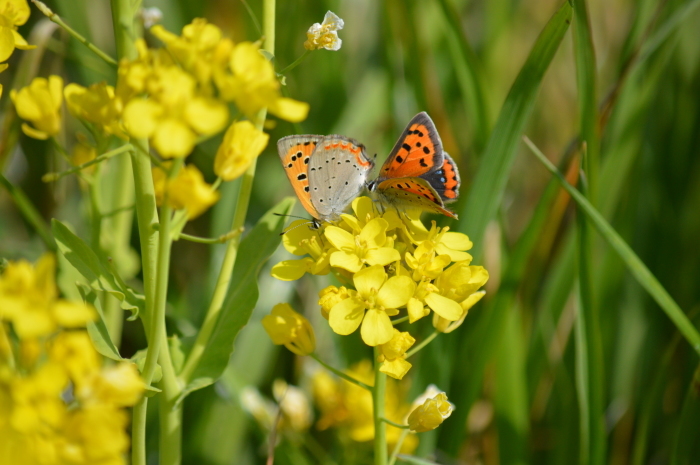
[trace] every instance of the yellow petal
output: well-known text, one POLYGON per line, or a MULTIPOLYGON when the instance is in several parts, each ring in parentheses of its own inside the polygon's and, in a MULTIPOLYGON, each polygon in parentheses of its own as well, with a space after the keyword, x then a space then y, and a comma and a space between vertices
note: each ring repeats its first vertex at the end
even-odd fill
POLYGON ((401 380, 409 370, 413 366, 403 358, 399 358, 390 361, 388 360, 384 361, 380 367, 380 371, 396 379, 401 380))
POLYGON ((13 32, 9 27, 0 26, 0 61, 6 61, 12 54, 15 48, 15 44, 13 32))
POLYGON ((462 314, 462 307, 456 302, 437 293, 434 292, 427 295, 425 299, 426 304, 436 313, 447 320, 452 321, 458 320, 462 314))
POLYGON ((350 233, 336 226, 328 226, 325 230, 324 235, 335 248, 340 249, 346 249, 355 250, 355 243, 354 236, 350 233))
POLYGON ((386 247, 380 247, 382 248, 371 249, 366 252, 364 256, 365 262, 370 265, 378 265, 385 266, 393 262, 400 260, 400 254, 397 249, 386 247))
POLYGON ((393 327, 390 319, 386 312, 373 309, 369 309, 366 313, 363 322, 362 320, 361 334, 363 341, 371 347, 386 343, 392 339, 393 333, 393 327))
POLYGON ((359 326, 363 319, 365 307, 356 298, 348 298, 338 303, 331 308, 329 315, 329 324, 335 333, 342 335, 348 335, 354 332, 359 326))
POLYGON ((134 99, 129 102, 124 109, 123 114, 123 118, 126 128, 130 135, 136 138, 149 138, 155 131, 158 123, 158 119, 162 113, 162 107, 154 101, 142 99, 134 99))
POLYGON ((89 322, 94 320, 97 316, 94 309, 82 303, 71 302, 64 300, 59 300, 54 305, 52 310, 58 324, 63 327, 70 328, 83 327, 89 322))
POLYGON ((152 137, 152 142, 155 149, 165 158, 180 157, 184 157, 188 155, 192 152, 196 140, 196 136, 182 121, 174 119, 167 119, 159 123, 152 137))
POLYGON ((353 279, 354 284, 356 289, 361 296, 367 297, 373 294, 372 290, 379 291, 385 283, 387 279, 387 275, 383 267, 378 265, 366 268, 356 273, 353 279))
POLYGON ((300 122, 306 119, 310 108, 308 103, 297 101, 290 98, 286 98, 282 97, 275 100, 273 104, 270 106, 269 111, 276 116, 282 119, 292 122, 300 122))
POLYGON ((240 121, 232 124, 227 131, 221 144, 217 152, 214 163, 214 170, 216 174, 226 181, 232 180, 244 174, 255 158, 259 156, 267 145, 269 139, 269 135, 258 129, 249 121, 240 121))
POLYGON ((185 119, 192 129, 199 134, 208 135, 214 134, 222 130, 226 125, 228 121, 229 115, 228 107, 223 103, 217 100, 211 99, 200 98, 195 98, 188 102, 185 108, 184 115, 185 119))
POLYGON ((386 308, 398 308, 406 305, 411 297, 413 296, 416 286, 413 280, 407 276, 395 276, 391 278, 382 286, 377 295, 377 303, 386 308))
POLYGON ((382 218, 375 218, 368 222, 363 229, 359 236, 360 240, 367 243, 367 247, 372 248, 383 247, 386 241, 386 232, 389 224, 382 218))
POLYGON ((310 257, 306 257, 300 260, 288 260, 282 261, 273 266, 271 272, 271 276, 283 281, 292 281, 300 279, 305 273, 309 272, 314 268, 315 262, 310 257))
POLYGON ((353 273, 359 272, 362 267, 362 262, 357 255, 343 251, 336 251, 331 254, 330 259, 330 264, 332 267, 336 267, 344 269, 353 273))
POLYGON ((461 302, 461 306, 464 311, 468 312, 473 305, 480 301, 483 296, 484 296, 486 292, 482 290, 483 291, 478 291, 470 295, 468 298, 461 302))
POLYGON ((409 323, 413 323, 423 317, 429 314, 429 310, 424 307, 423 303, 419 300, 415 298, 411 298, 408 302, 407 307, 409 318, 409 323))
POLYGON ((473 247, 473 243, 468 236, 462 233, 454 232, 447 232, 443 234, 440 242, 444 244, 448 247, 454 250, 462 251, 469 250, 473 247))
POLYGON ((49 134, 45 132, 37 130, 25 123, 24 122, 21 126, 22 131, 28 136, 35 139, 41 140, 45 140, 49 138, 49 134))
POLYGON ((48 88, 51 99, 52 104, 54 109, 59 109, 62 103, 63 99, 63 80, 60 76, 54 75, 50 75, 48 79, 48 88))

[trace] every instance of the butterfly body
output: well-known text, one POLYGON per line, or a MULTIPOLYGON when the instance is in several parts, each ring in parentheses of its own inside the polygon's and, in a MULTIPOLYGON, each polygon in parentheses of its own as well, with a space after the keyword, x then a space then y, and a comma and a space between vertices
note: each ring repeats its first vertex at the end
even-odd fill
POLYGON ((410 121, 380 170, 379 176, 367 186, 369 191, 375 194, 381 203, 404 208, 417 208, 457 218, 456 214, 445 208, 445 204, 457 200, 459 193, 460 179, 456 164, 448 154, 443 151, 441 141, 433 122, 425 112, 421 112, 410 121))
POLYGON ((364 146, 353 139, 338 135, 321 136, 317 135, 299 135, 282 138, 278 142, 278 152, 286 173, 303 207, 314 219, 313 225, 318 227, 318 221, 332 221, 337 220, 352 200, 357 197, 364 187, 369 173, 375 164, 366 155, 364 146))

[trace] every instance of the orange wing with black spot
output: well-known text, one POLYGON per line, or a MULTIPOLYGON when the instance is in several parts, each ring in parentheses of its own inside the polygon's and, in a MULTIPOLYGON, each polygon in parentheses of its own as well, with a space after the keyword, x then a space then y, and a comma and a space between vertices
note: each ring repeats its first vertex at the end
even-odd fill
POLYGON ((440 214, 457 219, 457 215, 453 212, 445 208, 442 200, 438 192, 424 179, 415 177, 405 177, 401 178, 392 178, 382 181, 377 185, 376 190, 384 201, 385 203, 399 207, 414 207, 440 214))
POLYGON ((305 210, 314 218, 318 218, 319 214, 311 201, 308 173, 310 158, 317 144, 324 137, 317 135, 295 135, 281 138, 277 144, 279 155, 286 174, 296 194, 305 210))
POLYGON ((444 163, 440 168, 420 176, 424 179, 432 186, 439 195, 443 202, 448 203, 456 201, 459 196, 459 189, 461 182, 458 170, 455 161, 444 151, 444 163))
POLYGON ((444 159, 441 141, 434 124, 426 112, 422 112, 415 115, 404 131, 386 160, 379 173, 379 179, 393 178, 418 177, 442 166, 444 159))

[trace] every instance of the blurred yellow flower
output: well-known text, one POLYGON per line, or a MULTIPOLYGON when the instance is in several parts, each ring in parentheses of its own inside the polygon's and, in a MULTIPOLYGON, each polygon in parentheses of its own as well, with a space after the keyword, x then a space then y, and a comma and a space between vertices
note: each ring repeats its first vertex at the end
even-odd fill
POLYGON ((52 75, 48 79, 41 77, 34 78, 30 85, 19 90, 12 90, 10 95, 20 117, 31 122, 33 126, 23 123, 22 130, 27 136, 37 139, 44 140, 59 133, 61 126, 61 119, 60 110, 63 98, 63 80, 60 76, 52 75))
POLYGON ((400 253, 394 248, 387 246, 387 237, 386 232, 389 225, 387 221, 381 218, 374 218, 364 226, 359 234, 355 235, 337 226, 328 226, 323 233, 328 240, 337 250, 330 255, 330 262, 331 266, 342 268, 353 273, 360 271, 365 263, 369 265, 380 265, 384 266, 401 259, 400 253))
POLYGON ((26 41, 17 31, 17 27, 25 24, 30 16, 30 9, 26 0, 0 0, 0 62, 6 61, 12 54, 15 48, 25 50, 33 49, 35 46, 29 45, 26 41))
POLYGON ((251 120, 255 119, 259 111, 265 108, 271 113, 283 119, 293 122, 299 122, 305 119, 309 110, 309 104, 288 98, 282 97, 280 91, 280 85, 272 65, 260 52, 259 46, 250 42, 241 42, 233 47, 230 56, 228 66, 229 73, 224 70, 220 70, 215 73, 214 77, 221 96, 224 100, 234 101, 239 109, 251 120))
POLYGON ((405 352, 415 343, 415 339, 407 332, 401 332, 394 328, 392 339, 388 342, 378 346, 381 354, 379 358, 378 362, 382 363, 380 371, 396 379, 402 379, 412 366, 410 363, 405 360, 405 352))
POLYGON ((411 431, 418 432, 424 432, 432 430, 438 427, 445 419, 449 417, 454 409, 454 406, 448 401, 445 393, 441 392, 435 396, 424 401, 424 403, 413 410, 408 417, 407 422, 411 431))
POLYGON ((185 209, 190 220, 199 216, 219 200, 220 194, 204 181, 202 173, 193 165, 187 165, 181 169, 173 179, 167 179, 166 173, 159 167, 152 168, 156 198, 158 205, 162 205, 163 199, 167 196, 168 203, 172 209, 185 209))
MULTIPOLYGON (((83 133, 76 133, 76 137, 77 141, 73 148, 73 153, 71 159, 71 163, 76 166, 79 166, 92 160, 97 157, 96 149, 88 143, 87 138, 83 133)), ((86 173, 90 173, 94 171, 95 165, 83 169, 82 172, 86 173)))
POLYGON ((214 163, 214 172, 225 181, 229 181, 237 178, 244 174, 255 158, 259 156, 267 145, 269 139, 269 135, 257 129, 251 122, 247 120, 233 123, 226 132, 223 140, 217 151, 214 163))
POLYGON ((84 327, 86 323, 93 320, 96 316, 94 309, 80 302, 72 302, 58 298, 58 294, 55 283, 55 257, 50 254, 46 254, 39 259, 35 266, 24 260, 9 263, 0 278, 0 320, 6 320, 12 323, 15 331, 20 339, 41 337, 51 334, 60 327, 69 328, 84 327))
POLYGON ((145 389, 145 385, 139 374, 137 367, 134 363, 125 361, 104 368, 100 371, 94 371, 78 388, 75 395, 85 403, 101 403, 110 404, 119 407, 127 407, 135 405, 141 397, 145 389))
POLYGON ((298 355, 310 355, 315 349, 315 335, 312 327, 309 321, 302 315, 294 311, 290 305, 285 303, 274 305, 270 314, 263 317, 262 324, 274 344, 283 345, 292 352, 298 355))
POLYGON ((198 135, 212 135, 223 129, 228 121, 229 114, 227 106, 218 100, 197 94, 196 81, 191 75, 174 65, 161 65, 153 68, 146 81, 145 91, 149 94, 149 98, 133 98, 124 107, 123 118, 126 129, 131 136, 138 138, 149 138, 160 155, 166 158, 184 157, 190 154, 195 144, 198 135))
POLYGON ((296 386, 290 385, 281 379, 276 379, 273 383, 272 389, 273 395, 279 406, 282 416, 280 424, 281 429, 288 428, 295 432, 305 432, 311 425, 313 421, 313 411, 309 400, 304 392, 296 386))
POLYGON ((84 121, 95 124, 97 127, 107 134, 113 134, 123 139, 128 139, 121 122, 120 106, 115 96, 115 88, 102 82, 86 88, 77 84, 69 83, 64 90, 64 95, 68 109, 72 115, 84 121))
POLYGON ((415 284, 408 276, 397 276, 387 279, 387 275, 382 265, 376 265, 364 269, 356 273, 353 278, 356 291, 348 291, 349 297, 341 301, 332 307, 329 316, 329 323, 334 332, 343 335, 351 334, 361 325, 361 335, 364 342, 371 347, 389 342, 393 336, 393 327, 389 317, 398 314, 397 308, 405 306, 414 292, 415 284))
POLYGON ((335 51, 339 50, 342 44, 342 40, 338 36, 337 31, 343 29, 344 25, 344 21, 339 17, 330 11, 328 11, 325 16, 322 24, 315 23, 307 30, 307 40, 303 46, 308 50, 315 50, 323 48, 327 50, 335 51))
MULTIPOLYGON (((372 414, 372 396, 370 392, 356 385, 337 378, 322 370, 315 370, 312 379, 312 389, 314 401, 320 413, 320 417, 316 424, 317 429, 324 430, 334 427, 354 441, 361 442, 370 442, 374 437, 374 422, 372 414)), ((401 423, 410 410, 410 406, 405 403, 405 387, 392 380, 387 380, 385 408, 385 418, 397 423, 401 423)), ((373 371, 371 361, 364 360, 352 366, 346 372, 351 377, 367 384, 373 384, 373 371)), ((392 448, 402 436, 402 429, 387 425, 387 444, 392 448)), ((404 438, 400 451, 407 454, 413 452, 418 444, 418 438, 414 435, 410 435, 404 438)))

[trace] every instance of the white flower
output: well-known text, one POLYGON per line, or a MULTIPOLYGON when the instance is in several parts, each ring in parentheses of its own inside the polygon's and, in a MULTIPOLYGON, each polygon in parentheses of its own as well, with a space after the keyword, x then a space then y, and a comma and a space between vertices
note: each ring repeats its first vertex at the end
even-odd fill
POLYGON ((339 50, 342 44, 342 40, 338 36, 337 31, 344 27, 344 21, 331 11, 327 11, 322 24, 314 23, 307 32, 307 40, 303 46, 308 50, 315 50, 323 48, 333 51, 339 50))

